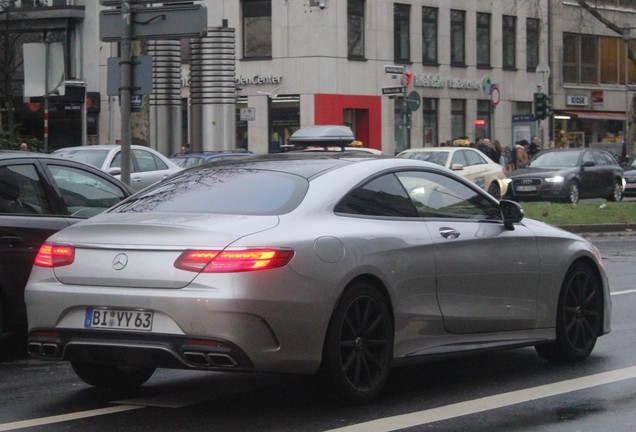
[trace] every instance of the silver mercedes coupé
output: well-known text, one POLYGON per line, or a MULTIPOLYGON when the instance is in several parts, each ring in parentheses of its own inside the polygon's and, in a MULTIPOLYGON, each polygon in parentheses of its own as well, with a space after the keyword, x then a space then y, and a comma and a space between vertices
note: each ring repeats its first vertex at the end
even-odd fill
POLYGON ((79 377, 90 385, 117 388, 143 385, 158 367, 212 371, 255 371, 313 375, 322 373, 333 394, 348 402, 364 402, 377 396, 385 385, 390 368, 428 358, 505 347, 535 346, 538 354, 550 361, 579 361, 589 356, 598 337, 609 332, 611 304, 608 283, 598 250, 584 238, 527 218, 517 203, 504 200, 500 202, 469 181, 440 166, 421 161, 342 152, 298 153, 256 156, 192 168, 140 192, 106 212, 52 235, 39 251, 26 290, 29 327, 29 353, 38 358, 69 361, 79 377))

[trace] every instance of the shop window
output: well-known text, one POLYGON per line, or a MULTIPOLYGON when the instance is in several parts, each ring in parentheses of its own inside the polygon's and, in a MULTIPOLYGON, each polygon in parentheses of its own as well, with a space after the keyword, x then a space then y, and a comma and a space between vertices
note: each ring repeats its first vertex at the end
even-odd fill
POLYGON ((450 43, 451 55, 451 65, 456 66, 465 66, 465 11, 455 10, 451 10, 451 39, 450 43))
POLYGON ((348 0, 348 57, 351 59, 364 59, 365 53, 365 33, 364 29, 365 23, 364 17, 365 5, 365 0, 348 0))
POLYGON ((271 0, 243 0, 242 6, 243 26, 243 58, 248 59, 272 58, 272 21, 271 0))
POLYGON ((504 15, 502 19, 502 27, 503 69, 516 69, 516 16, 508 16, 504 15))
POLYGON ((439 141, 438 126, 438 108, 439 100, 434 98, 424 98, 422 101, 423 123, 424 140, 423 141, 425 147, 429 147, 436 146, 439 141))
POLYGON ((410 5, 396 3, 394 6, 394 61, 400 63, 406 63, 410 62, 410 5))
POLYGON ((394 123, 395 153, 396 154, 411 147, 410 138, 410 113, 404 113, 403 109, 404 99, 402 96, 395 99, 394 108, 394 123))
POLYGON ((276 153, 287 150, 289 143, 289 138, 300 126, 300 96, 296 94, 294 95, 280 95, 275 99, 269 99, 270 103, 269 116, 270 114, 270 136, 269 153, 276 153))
POLYGON ((527 42, 526 51, 526 67, 528 71, 534 72, 539 64, 540 30, 540 20, 535 18, 526 18, 526 38, 527 42))
POLYGON ((438 31, 438 9, 431 7, 422 7, 422 56, 424 64, 438 65, 438 47, 437 43, 438 31))
POLYGON ((451 99, 451 134, 453 139, 466 136, 466 101, 462 99, 451 99))
POLYGON ((491 132, 490 128, 491 122, 491 104, 490 100, 477 100, 477 120, 483 120, 484 122, 483 126, 475 129, 475 138, 491 138, 491 132))
POLYGON ((477 49, 477 67, 489 68, 491 64, 490 46, 491 36, 491 14, 487 13, 477 13, 476 43, 477 49))

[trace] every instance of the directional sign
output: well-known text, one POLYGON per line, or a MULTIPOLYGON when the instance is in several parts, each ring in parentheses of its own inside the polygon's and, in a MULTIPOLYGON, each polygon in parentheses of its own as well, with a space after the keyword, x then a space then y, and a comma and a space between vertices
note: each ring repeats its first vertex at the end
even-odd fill
POLYGON ((383 95, 394 95, 403 94, 405 90, 405 87, 401 86, 394 86, 392 87, 382 87, 381 91, 383 95))
MULTIPOLYGON (((132 39, 138 40, 188 38, 196 38, 205 36, 207 32, 207 11, 205 5, 174 5, 150 8, 134 9, 132 25, 132 39)), ((100 12, 100 40, 106 42, 116 42, 121 40, 123 23, 121 10, 107 10, 100 12)))
POLYGON ((385 65, 384 67, 385 73, 397 75, 401 75, 405 72, 405 68, 404 66, 390 65, 385 65))

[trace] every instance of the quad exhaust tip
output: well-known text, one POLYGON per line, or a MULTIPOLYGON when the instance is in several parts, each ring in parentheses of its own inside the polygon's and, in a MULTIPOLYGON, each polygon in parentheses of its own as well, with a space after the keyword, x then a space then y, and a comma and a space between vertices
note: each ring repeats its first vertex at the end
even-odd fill
POLYGON ((232 368, 238 366, 238 362, 230 355, 221 353, 209 353, 194 351, 184 351, 183 355, 187 362, 196 366, 202 366, 224 368, 232 368))

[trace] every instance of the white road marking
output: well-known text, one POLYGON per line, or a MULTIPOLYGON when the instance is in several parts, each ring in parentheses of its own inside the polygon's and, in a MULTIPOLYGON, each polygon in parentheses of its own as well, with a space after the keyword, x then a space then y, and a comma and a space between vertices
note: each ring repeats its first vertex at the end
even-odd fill
POLYGON ((384 418, 331 430, 326 432, 387 432, 431 423, 504 407, 558 395, 625 380, 636 378, 636 366, 559 382, 527 389, 505 393, 408 414, 384 418))
MULTIPOLYGON (((509 406, 616 382, 636 378, 636 366, 626 368, 530 388, 496 395, 403 415, 389 417, 335 429, 325 432, 387 432, 431 423, 509 406)), ((147 405, 135 405, 127 404, 106 408, 78 412, 15 422, 0 424, 0 432, 11 431, 25 428, 76 420, 86 418, 118 413, 152 406, 165 407, 182 407, 200 402, 204 402, 203 398, 183 396, 185 403, 178 403, 171 395, 161 403, 156 399, 147 397, 147 405)), ((131 399, 130 402, 139 403, 144 402, 141 398, 137 400, 131 399)))
POLYGON ((119 406, 78 412, 35 419, 0 424, 0 431, 9 431, 31 427, 39 426, 75 420, 85 418, 110 414, 142 408, 144 406, 119 405, 119 406))
POLYGON ((636 293, 636 289, 632 289, 632 290, 619 291, 615 292, 611 292, 610 295, 618 295, 631 294, 636 293))

